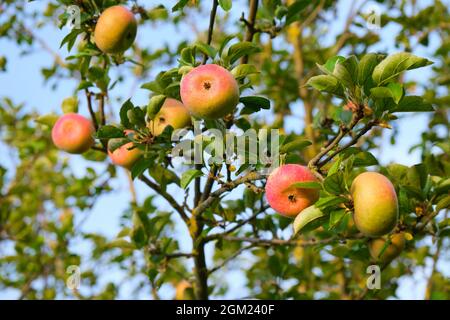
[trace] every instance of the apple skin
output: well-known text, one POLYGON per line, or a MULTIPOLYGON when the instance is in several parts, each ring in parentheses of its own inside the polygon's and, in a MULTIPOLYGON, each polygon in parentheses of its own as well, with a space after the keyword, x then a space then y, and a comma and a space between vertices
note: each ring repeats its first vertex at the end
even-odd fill
MULTIPOLYGON (((111 160, 114 164, 125 168, 131 170, 136 161, 142 156, 142 151, 137 148, 130 149, 135 144, 132 142, 128 142, 111 152, 108 147, 108 154, 111 160)), ((125 134, 128 135, 135 132, 132 130, 125 130, 125 134)), ((108 142, 108 146, 116 140, 115 139, 111 139, 108 142)))
POLYGON ((191 123, 191 117, 189 112, 185 106, 179 101, 171 98, 167 98, 164 103, 157 115, 155 116, 154 120, 149 122, 147 126, 152 134, 156 136, 161 134, 164 130, 167 125, 171 125, 175 129, 180 129, 189 126, 191 123))
POLYGON ((126 8, 125 7, 116 5, 108 8, 101 14, 97 22, 94 33, 94 39, 95 43, 100 50, 105 53, 117 53, 125 51, 131 46, 135 39, 137 31, 137 23, 133 13, 126 8))
POLYGON ((239 102, 239 86, 233 75, 229 71, 222 67, 214 64, 209 64, 196 67, 186 74, 182 79, 180 85, 180 93, 182 101, 192 115, 204 119, 218 119, 233 112, 239 102))
POLYGON ((294 188, 290 187, 293 183, 300 182, 317 181, 315 177, 307 167, 296 164, 287 164, 281 166, 273 171, 268 177, 265 189, 266 193, 266 197, 269 204, 274 210, 284 216, 293 218, 299 214, 304 209, 315 203, 319 197, 319 191, 316 189, 308 189, 294 188))
POLYGON ((399 255, 404 250, 405 244, 405 238, 404 233, 398 233, 391 235, 390 240, 391 238, 391 242, 386 248, 381 256, 380 255, 387 241, 385 238, 381 238, 371 239, 368 244, 369 251, 372 258, 378 262, 385 264, 389 263, 399 255))
POLYGON ((80 115, 73 113, 67 113, 60 117, 52 128, 52 140, 56 147, 69 153, 76 154, 80 154, 89 150, 94 143, 94 139, 93 137, 95 130, 91 121, 80 115))
POLYGON ((351 187, 351 191, 354 207, 354 222, 359 231, 370 237, 378 237, 391 232, 397 223, 398 217, 398 203, 395 189, 390 180, 383 175, 375 172, 365 172, 358 175, 354 180, 351 187))
POLYGON ((186 280, 183 280, 176 285, 175 300, 194 300, 195 297, 194 294, 193 288, 191 283, 186 280))

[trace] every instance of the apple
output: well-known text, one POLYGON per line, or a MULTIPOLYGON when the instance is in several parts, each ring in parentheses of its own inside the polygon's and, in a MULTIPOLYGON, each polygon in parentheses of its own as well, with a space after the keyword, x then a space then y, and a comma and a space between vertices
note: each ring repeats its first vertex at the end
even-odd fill
POLYGON ((315 203, 319 197, 319 191, 316 189, 312 189, 293 187, 293 183, 302 182, 316 181, 316 178, 308 168, 304 166, 296 164, 287 164, 279 167, 272 172, 268 177, 265 189, 267 201, 272 208, 283 216, 290 217, 295 217, 304 209, 315 203))
POLYGON ((204 119, 219 119, 234 111, 239 101, 239 86, 236 80, 230 72, 221 66, 214 64, 209 64, 196 67, 187 73, 182 79, 180 85, 180 93, 183 104, 186 106, 190 113, 197 117, 204 119))
POLYGON ((403 250, 405 246, 405 238, 404 233, 396 233, 390 236, 391 243, 384 249, 385 246, 388 239, 382 238, 371 239, 368 244, 369 251, 372 258, 377 261, 383 264, 389 263, 399 255, 403 250))
POLYGON ((397 223, 398 217, 398 203, 395 189, 390 180, 383 175, 375 172, 365 172, 358 175, 354 180, 351 187, 351 191, 354 207, 354 222, 359 231, 370 237, 378 237, 391 232, 397 223))
POLYGON ((94 142, 93 136, 95 132, 94 126, 91 121, 84 117, 75 113, 67 113, 60 117, 52 128, 52 140, 56 147, 67 152, 75 154, 80 154, 90 149, 94 142))
MULTIPOLYGON (((142 155, 142 151, 136 147, 134 147, 134 142, 129 142, 123 145, 111 152, 110 150, 111 144, 115 143, 118 139, 110 139, 108 142, 108 154, 110 158, 115 165, 121 166, 130 170, 133 166, 137 160, 139 160, 142 155)), ((135 133, 133 130, 125 130, 125 134, 128 135, 135 133)))
POLYGON ((191 283, 186 280, 183 280, 176 285, 175 300, 195 300, 194 291, 191 283))
POLYGON ((189 126, 191 123, 191 117, 189 112, 185 106, 179 101, 171 98, 167 98, 164 103, 160 110, 153 120, 148 123, 148 127, 151 133, 156 136, 162 133, 167 125, 171 125, 175 129, 180 129, 189 126))
POLYGON ((116 5, 108 8, 101 14, 97 22, 94 33, 94 41, 98 48, 105 53, 117 53, 125 51, 131 46, 135 39, 137 31, 137 23, 133 13, 123 6, 116 5))

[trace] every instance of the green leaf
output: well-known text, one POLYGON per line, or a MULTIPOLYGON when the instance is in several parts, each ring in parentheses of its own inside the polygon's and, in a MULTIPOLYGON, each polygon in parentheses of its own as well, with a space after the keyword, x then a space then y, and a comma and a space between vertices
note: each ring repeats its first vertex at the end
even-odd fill
POLYGON ((82 80, 78 86, 77 90, 83 90, 93 86, 93 83, 89 81, 83 80, 83 82, 82 80))
POLYGON ((255 74, 259 73, 259 72, 254 65, 248 64, 240 64, 230 71, 236 79, 236 80, 240 80, 244 78, 250 74, 255 74))
POLYGON ((404 94, 404 92, 403 85, 399 83, 395 82, 392 82, 387 85, 387 86, 391 92, 391 96, 396 104, 398 104, 402 98, 404 94))
POLYGON ((197 42, 194 46, 198 49, 203 53, 212 58, 214 58, 217 54, 217 50, 211 46, 205 43, 201 42, 197 42))
POLYGON ((328 177, 326 177, 323 183, 324 189, 328 192, 332 194, 340 194, 344 192, 345 192, 345 188, 344 179, 340 171, 328 177))
POLYGON ((230 64, 232 64, 242 57, 248 55, 250 55, 254 53, 260 52, 261 50, 259 46, 252 42, 244 41, 245 42, 240 42, 233 45, 229 47, 225 60, 230 64))
POLYGON ((306 84, 320 91, 322 91, 334 94, 341 96, 343 96, 343 91, 336 77, 329 75, 319 75, 317 76, 311 77, 306 84))
POLYGON ((340 62, 345 61, 346 58, 342 56, 334 56, 326 61, 326 63, 322 66, 326 71, 326 73, 330 73, 331 74, 334 72, 336 64, 340 62))
POLYGON ((122 125, 126 128, 130 128, 132 127, 128 117, 128 111, 133 109, 134 107, 134 106, 130 99, 127 99, 122 105, 120 111, 120 120, 122 125))
POLYGON ((315 206, 323 210, 329 207, 333 207, 339 204, 344 203, 348 201, 346 198, 338 196, 331 196, 327 197, 321 198, 315 203, 315 206))
POLYGON ((261 109, 270 109, 270 102, 271 101, 266 98, 257 96, 249 96, 245 97, 240 97, 239 101, 244 104, 244 107, 240 114, 250 114, 256 112, 257 112, 261 109))
POLYGON ((188 188, 187 187, 191 182, 191 181, 197 177, 201 177, 203 175, 202 171, 194 169, 190 169, 182 174, 180 181, 180 187, 184 189, 188 188))
POLYGON ((147 116, 148 120, 153 120, 156 116, 160 110, 164 103, 166 99, 166 96, 164 95, 156 95, 151 98, 147 107, 147 116))
POLYGON ((378 165, 378 161, 370 152, 364 151, 365 152, 360 152, 355 155, 353 162, 353 167, 365 167, 374 165, 378 165))
POLYGON ((436 205, 436 212, 438 212, 443 209, 450 209, 450 195, 447 195, 439 201, 436 205))
POLYGON ((117 127, 110 125, 104 125, 106 126, 101 126, 98 130, 95 138, 102 139, 121 138, 125 136, 123 130, 117 127))
POLYGON ((75 97, 69 97, 65 99, 64 99, 61 106, 63 113, 77 113, 78 111, 78 99, 75 97))
POLYGON ((372 99, 373 98, 379 99, 392 98, 397 105, 402 98, 404 92, 403 87, 400 83, 396 83, 392 82, 393 83, 389 83, 387 87, 377 87, 370 89, 372 99))
POLYGON ((299 14, 312 2, 308 0, 298 0, 293 3, 287 8, 286 21, 286 25, 288 25, 294 22, 299 19, 299 14))
POLYGON ((134 179, 144 173, 147 169, 153 165, 153 162, 148 159, 144 157, 135 162, 131 170, 131 175, 133 180, 134 179))
POLYGON ((329 225, 330 229, 334 228, 342 219, 345 215, 346 213, 345 209, 341 209, 339 210, 335 210, 330 213, 329 221, 329 225))
POLYGON ((368 53, 362 57, 358 65, 357 72, 357 83, 360 85, 364 85, 366 81, 372 74, 374 69, 379 62, 380 61, 379 57, 381 57, 377 54, 372 53, 368 53))
POLYGON ((298 151, 303 149, 311 145, 312 144, 311 141, 303 139, 304 138, 298 138, 298 139, 282 145, 279 152, 281 153, 279 154, 287 153, 293 151, 298 151))
POLYGON ((146 126, 145 117, 144 111, 139 107, 135 107, 133 108, 128 110, 127 112, 127 116, 131 124, 136 125, 142 128, 146 126))
POLYGON ((221 8, 225 11, 229 11, 232 7, 232 0, 219 0, 218 2, 221 8))
POLYGON ((146 89, 158 94, 162 94, 164 92, 164 88, 161 87, 158 82, 154 81, 149 82, 145 83, 141 86, 141 88, 146 89))
POLYGON ((131 249, 136 249, 136 246, 128 241, 124 239, 119 239, 121 238, 110 241, 107 246, 109 248, 114 248, 131 249))
POLYGON ((379 86, 393 79, 397 76, 404 71, 418 68, 426 66, 432 64, 432 62, 424 58, 419 57, 407 52, 400 52, 388 56, 375 67, 372 74, 372 78, 377 85, 379 86))
POLYGON ((320 183, 315 181, 307 181, 305 182, 296 182, 290 185, 289 188, 310 189, 321 189, 322 187, 320 183))
POLYGON ((295 235, 299 232, 308 224, 319 218, 323 217, 325 215, 320 209, 313 205, 309 207, 308 207, 300 212, 296 217, 293 224, 294 232, 295 235))
POLYGON ((392 110, 392 112, 429 112, 434 111, 434 110, 433 106, 429 103, 424 101, 423 97, 417 96, 406 96, 398 103, 397 107, 392 110))
POLYGON ((59 118, 59 116, 53 113, 51 113, 49 114, 43 115, 36 118, 35 121, 36 122, 41 124, 46 125, 52 128, 59 118))
POLYGON ((119 148, 125 144, 130 142, 130 140, 126 138, 113 138, 108 141, 108 150, 112 152, 119 148))
POLYGON ((172 8, 172 12, 177 12, 175 11, 181 10, 188 4, 189 0, 181 0, 177 2, 172 8))
POLYGON ((345 60, 341 62, 337 62, 334 68, 333 75, 341 82, 343 86, 348 88, 352 88, 354 87, 354 83, 353 81, 354 77, 353 73, 355 72, 353 68, 355 67, 352 61, 350 60, 345 60))

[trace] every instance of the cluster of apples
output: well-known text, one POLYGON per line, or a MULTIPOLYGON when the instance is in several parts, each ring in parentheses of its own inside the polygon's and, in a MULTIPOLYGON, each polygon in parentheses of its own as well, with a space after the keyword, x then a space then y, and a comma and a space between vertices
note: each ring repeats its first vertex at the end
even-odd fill
MULTIPOLYGON (((183 76, 180 85, 181 102, 168 97, 159 112, 147 125, 153 135, 160 135, 166 126, 170 125, 175 129, 187 127, 191 122, 191 115, 204 119, 217 119, 233 112, 239 101, 239 86, 232 74, 223 67, 213 64, 197 66, 183 76)), ((395 190, 391 182, 383 175, 373 172, 365 172, 355 178, 351 187, 354 209, 354 222, 359 231, 371 238, 369 245, 371 255, 377 259, 383 250, 383 262, 391 261, 403 249, 405 241, 402 233, 391 236, 390 245, 385 249, 386 238, 378 238, 391 232, 397 223, 398 215, 398 204, 395 190)), ((273 171, 267 180, 266 189, 266 197, 271 207, 280 214, 293 218, 306 208, 314 204, 319 199, 319 190, 292 186, 297 182, 317 181, 315 177, 307 167, 295 164, 286 164, 273 171)), ((102 13, 96 25, 94 36, 97 47, 105 53, 116 53, 123 52, 131 46, 137 34, 137 23, 131 11, 121 6, 112 6, 102 13)), ((91 121, 78 114, 68 113, 59 118, 52 130, 52 140, 57 147, 69 153, 82 153, 93 147, 95 130, 91 121)), ((130 169, 140 157, 142 152, 134 146, 133 142, 129 142, 113 151, 108 151, 109 156, 114 164, 130 169)), ((125 130, 127 136, 135 133, 131 130, 125 130)), ((112 138, 108 145, 115 142, 112 138)))
MULTIPOLYGON (((170 98, 166 99, 158 114, 147 125, 152 135, 156 136, 162 133, 165 127, 170 125, 175 129, 180 129, 191 125, 191 115, 204 119, 218 119, 234 111, 239 101, 239 86, 232 74, 224 68, 215 64, 209 64, 195 67, 183 77, 180 84, 180 91, 181 101, 170 98)), ((113 6, 106 9, 100 16, 95 27, 94 36, 95 43, 100 50, 108 54, 114 54, 126 51, 132 44, 137 34, 137 23, 132 12, 122 6, 113 6)), ((69 113, 60 117, 54 126, 52 132, 52 138, 55 145, 66 152, 78 154, 85 152, 93 146, 94 142, 93 136, 95 131, 91 121, 79 114, 69 113)), ((108 154, 114 164, 130 169, 143 153, 139 149, 134 147, 133 142, 129 142, 116 149, 112 152, 108 150, 108 154)), ((131 130, 126 130, 124 135, 131 135, 135 133, 131 130)), ((113 138, 109 140, 108 146, 116 142, 113 138)))
MULTIPOLYGON (((398 221, 398 203, 395 189, 390 180, 383 175, 375 172, 365 172, 358 175, 353 182, 350 191, 352 196, 354 211, 353 218, 354 224, 359 231, 370 238, 369 243, 369 251, 372 257, 382 263, 390 262, 394 258, 402 251, 405 245, 404 233, 397 233, 390 236, 390 244, 384 249, 387 240, 386 235, 392 232, 398 221)), ((305 209, 315 203, 319 197, 319 191, 315 189, 296 187, 296 183, 316 181, 315 177, 307 167, 296 164, 287 164, 281 166, 273 171, 268 178, 265 189, 267 201, 274 210, 284 216, 293 218, 300 214, 305 209)))

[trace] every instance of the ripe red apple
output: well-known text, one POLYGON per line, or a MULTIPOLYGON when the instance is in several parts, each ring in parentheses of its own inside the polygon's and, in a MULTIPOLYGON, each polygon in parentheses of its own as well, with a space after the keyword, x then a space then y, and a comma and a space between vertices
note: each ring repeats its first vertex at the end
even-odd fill
POLYGON ((162 133, 164 129, 167 125, 171 125, 175 129, 180 129, 188 126, 191 122, 191 118, 189 112, 185 106, 179 101, 171 98, 167 98, 164 103, 161 109, 155 117, 154 120, 148 123, 148 127, 153 135, 158 135, 162 133))
POLYGON ((374 172, 365 172, 358 175, 354 180, 351 187, 351 192, 354 205, 354 222, 359 231, 368 236, 373 237, 377 237, 391 232, 397 223, 398 215, 398 203, 395 189, 390 180, 381 174, 374 172))
MULTIPOLYGON (((140 158, 142 154, 141 150, 135 147, 133 148, 134 144, 133 142, 129 142, 123 145, 111 152, 109 148, 113 143, 117 141, 117 139, 110 139, 108 142, 108 154, 110 158, 115 165, 121 166, 130 170, 133 166, 136 161, 140 158)), ((132 130, 125 130, 125 134, 128 135, 135 132, 132 130)))
POLYGON ((292 187, 292 183, 301 182, 316 181, 315 177, 307 167, 296 164, 287 164, 279 167, 270 174, 265 187, 266 195, 269 205, 277 212, 287 217, 295 217, 304 209, 315 203, 319 197, 319 191, 316 189, 309 189, 292 187))
POLYGON ((80 154, 88 150, 94 144, 94 140, 93 136, 95 131, 91 121, 80 115, 73 113, 67 113, 59 118, 53 127, 52 132, 52 140, 56 147, 67 152, 75 154, 80 154))
POLYGON ((223 67, 213 64, 199 66, 193 69, 182 78, 180 86, 180 94, 183 103, 194 116, 206 119, 216 119, 221 118, 234 111, 239 101, 239 87, 237 82, 231 73, 223 67))
POLYGON ((127 50, 132 44, 136 36, 137 30, 137 23, 132 12, 125 7, 116 5, 108 8, 101 14, 97 22, 94 33, 94 39, 95 43, 100 50, 106 53, 118 53, 127 50))

